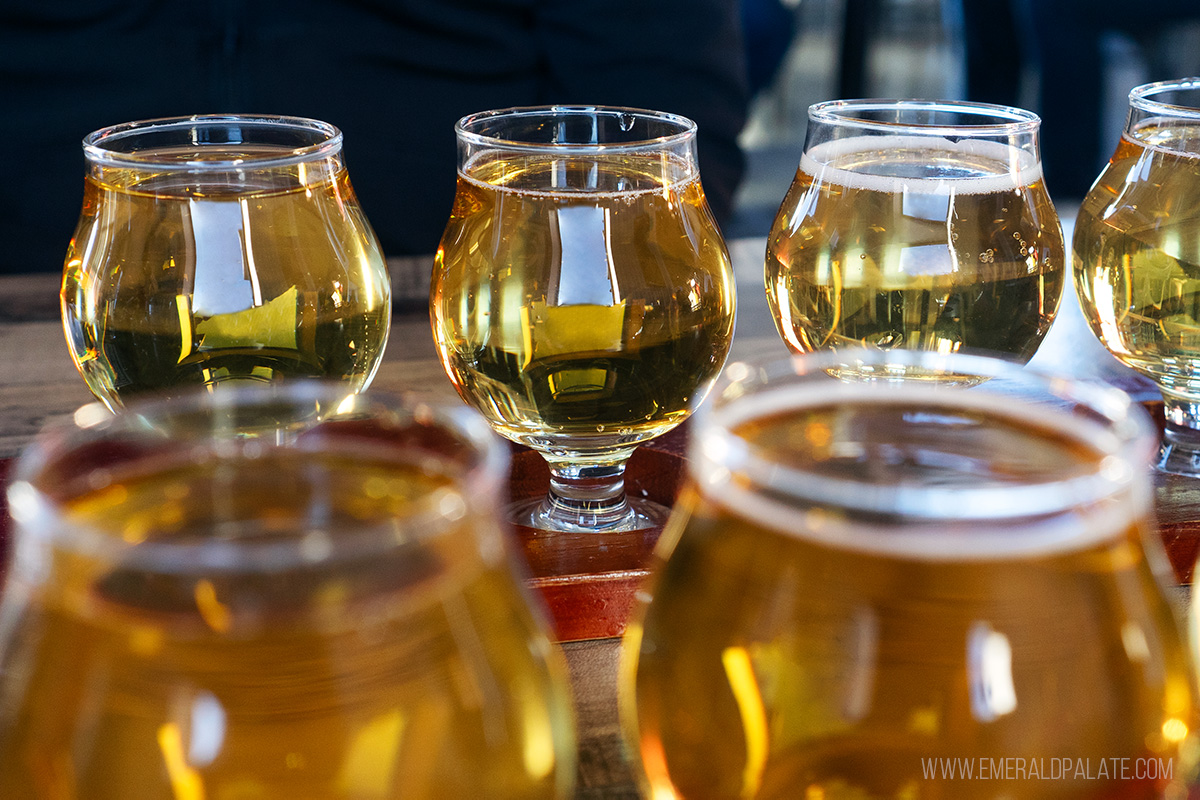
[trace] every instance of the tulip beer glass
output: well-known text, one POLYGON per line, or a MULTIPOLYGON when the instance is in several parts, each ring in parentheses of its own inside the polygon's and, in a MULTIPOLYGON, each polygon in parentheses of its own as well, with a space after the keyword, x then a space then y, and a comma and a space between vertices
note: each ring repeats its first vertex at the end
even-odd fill
POLYGON ((724 363, 733 332, 734 284, 728 253, 705 199, 695 161, 695 123, 674 115, 622 108, 550 107, 485 112, 461 119, 456 127, 459 147, 458 194, 437 254, 432 283, 431 320, 442 363, 459 394, 507 438, 537 449, 551 466, 551 496, 515 511, 518 523, 549 530, 624 530, 648 527, 665 517, 666 509, 626 499, 623 487, 624 464, 637 445, 678 425, 707 391, 724 363))
POLYGON ((1144 85, 1131 90, 1126 128, 1108 164, 1086 196, 1077 217, 1073 245, 1076 286, 1084 314, 1100 341, 1121 361, 1152 379, 1160 388, 1165 404, 1166 425, 1158 466, 1168 472, 1200 476, 1200 78, 1144 85))
POLYGON ((806 142, 797 175, 782 204, 768 237, 765 274, 767 298, 778 329, 788 347, 796 352, 862 347, 998 354, 1024 363, 1034 354, 1056 314, 1064 280, 1064 243, 1059 221, 1043 183, 1038 144, 1039 117, 1029 112, 1009 107, 957 102, 849 100, 812 105, 806 142))
POLYGON ((689 481, 661 541, 649 598, 626 633, 622 709, 631 740, 642 754, 650 798, 725 798, 1158 798, 1182 796, 1195 776, 1197 701, 1189 658, 1155 570, 1165 561, 1152 521, 1147 468, 1155 437, 1145 413, 1119 391, 1034 376, 998 359, 919 352, 844 351, 764 364, 732 364, 692 424, 689 481), (970 388, 900 377, 847 380, 836 375, 902 375, 904 366, 976 377, 970 388))
POLYGON ((192 387, 304 377, 340 380, 353 392, 367 387, 382 356, 390 321, 390 281, 378 243, 351 187, 341 151, 343 134, 327 122, 287 117, 222 115, 133 122, 96 131, 83 140, 88 165, 82 213, 66 257, 62 293, 63 324, 71 355, 92 392, 113 410, 142 392, 176 393, 192 387))
POLYGON ((133 404, 113 418, 93 404, 75 415, 80 426, 46 433, 20 460, 8 496, 18 535, 0 610, 0 796, 8 800, 196 800, 226 798, 354 800, 401 798, 568 798, 575 775, 573 725, 563 671, 513 574, 493 509, 506 477, 507 452, 485 424, 465 409, 452 414, 346 393, 342 385, 295 382, 178 395, 166 402, 133 404))

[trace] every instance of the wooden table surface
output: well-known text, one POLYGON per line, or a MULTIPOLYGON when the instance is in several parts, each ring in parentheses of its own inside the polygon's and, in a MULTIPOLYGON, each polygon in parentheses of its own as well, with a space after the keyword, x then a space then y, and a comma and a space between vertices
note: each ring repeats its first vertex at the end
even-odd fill
MULTIPOLYGON (((70 360, 59 320, 58 275, 0 276, 0 458, 15 457, 49 419, 70 413, 92 398, 70 360)), ((563 644, 574 688, 580 752, 577 798, 637 798, 638 794, 620 738, 616 702, 616 679, 620 640, 609 638, 563 644)), ((391 263, 397 306, 386 354, 372 388, 407 393, 425 400, 450 404, 459 402, 436 359, 426 308, 431 259, 392 259, 391 263)), ((1158 397, 1152 385, 1115 361, 1092 337, 1068 287, 1064 309, 1031 365, 1044 370, 1118 384, 1140 400, 1153 401, 1158 397)), ((730 243, 738 281, 738 313, 732 360, 787 352, 773 327, 762 286, 763 240, 741 240, 730 243)), ((1163 534, 1180 586, 1187 584, 1197 548, 1194 519, 1200 518, 1200 488, 1192 488, 1189 482, 1158 477, 1157 497, 1163 534)))

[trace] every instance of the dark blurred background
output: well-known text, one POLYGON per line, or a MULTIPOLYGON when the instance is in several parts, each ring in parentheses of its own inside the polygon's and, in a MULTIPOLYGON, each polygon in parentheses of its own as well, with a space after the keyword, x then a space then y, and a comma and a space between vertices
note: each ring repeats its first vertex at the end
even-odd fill
POLYGON ((0 189, 0 273, 58 271, 80 209, 85 164, 79 141, 92 130, 133 120, 215 113, 281 114, 317 118, 338 126, 345 134, 345 157, 351 179, 387 255, 432 254, 446 222, 455 190, 456 146, 453 125, 463 115, 495 108, 549 104, 620 105, 673 111, 698 121, 700 164, 715 212, 728 221, 743 165, 737 138, 744 125, 748 99, 738 0, 209 0, 199 3, 153 0, 0 0, 0 122, 6 159, 0 189))
POLYGON ((1043 115, 1043 155, 1048 190, 1063 209, 1079 202, 1120 136, 1129 88, 1144 82, 1200 74, 1200 0, 1155 0, 1137 5, 1113 0, 219 0, 198 5, 162 0, 7 0, 0 2, 0 127, 5 137, 4 179, 0 183, 0 272, 58 272, 82 199, 84 160, 78 143, 90 130, 131 120, 197 113, 274 113, 318 117, 343 128, 351 177, 388 255, 429 254, 436 247, 454 191, 454 120, 470 112, 513 105, 571 103, 631 105, 677 112, 697 119, 704 185, 727 238, 764 236, 795 172, 804 138, 809 103, 842 97, 975 99, 1027 107, 1043 115))
POLYGON ((750 64, 777 52, 781 18, 756 28, 755 21, 771 17, 763 8, 786 12, 792 34, 775 70, 756 92, 741 139, 749 168, 736 198, 736 215, 724 232, 731 237, 764 234, 793 174, 805 133, 807 105, 821 100, 855 97, 969 99, 1024 107, 1042 115, 1042 155, 1048 189, 1057 205, 1068 209, 1081 200, 1117 143, 1125 120, 1128 90, 1144 82, 1200 75, 1200 0, 1152 0, 1143 4, 1112 0, 742 0, 750 64))

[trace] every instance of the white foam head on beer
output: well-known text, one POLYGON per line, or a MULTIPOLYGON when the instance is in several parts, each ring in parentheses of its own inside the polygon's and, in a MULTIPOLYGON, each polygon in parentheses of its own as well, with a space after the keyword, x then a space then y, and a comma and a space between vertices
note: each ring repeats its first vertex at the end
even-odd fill
POLYGON ((1000 142, 966 138, 955 141, 942 137, 898 136, 860 136, 829 141, 806 150, 801 159, 801 169, 822 183, 838 184, 846 187, 904 195, 910 204, 904 213, 926 219, 945 219, 947 203, 954 194, 993 194, 1013 191, 1038 181, 1042 176, 1041 164, 1032 152, 1000 142), (974 165, 976 174, 965 176, 938 175, 932 172, 927 176, 892 175, 879 168, 879 163, 888 164, 906 163, 928 169, 939 160, 949 165, 974 165), (874 151, 889 157, 887 162, 855 164, 863 155, 874 151), (905 150, 914 154, 908 162, 894 157, 905 150))

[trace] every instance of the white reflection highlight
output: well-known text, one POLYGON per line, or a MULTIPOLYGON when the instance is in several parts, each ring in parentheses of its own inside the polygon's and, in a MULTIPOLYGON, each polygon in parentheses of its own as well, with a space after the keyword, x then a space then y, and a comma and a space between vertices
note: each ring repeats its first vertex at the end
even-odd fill
POLYGON ((843 711, 845 718, 852 721, 862 720, 870 712, 874 693, 879 640, 879 622, 874 610, 868 607, 859 607, 854 613, 850 628, 850 642, 853 649, 847 677, 847 689, 843 711))
POLYGON ((1012 673, 1012 648, 1007 636, 993 629, 985 622, 976 622, 971 627, 967 639, 968 676, 970 690, 970 699, 973 716, 980 721, 989 722, 1014 711, 1018 705, 1012 673))
POLYGON ((200 692, 193 701, 191 711, 188 757, 189 764, 196 767, 204 767, 212 763, 220 753, 224 743, 227 723, 226 714, 219 700, 210 692, 200 692))

